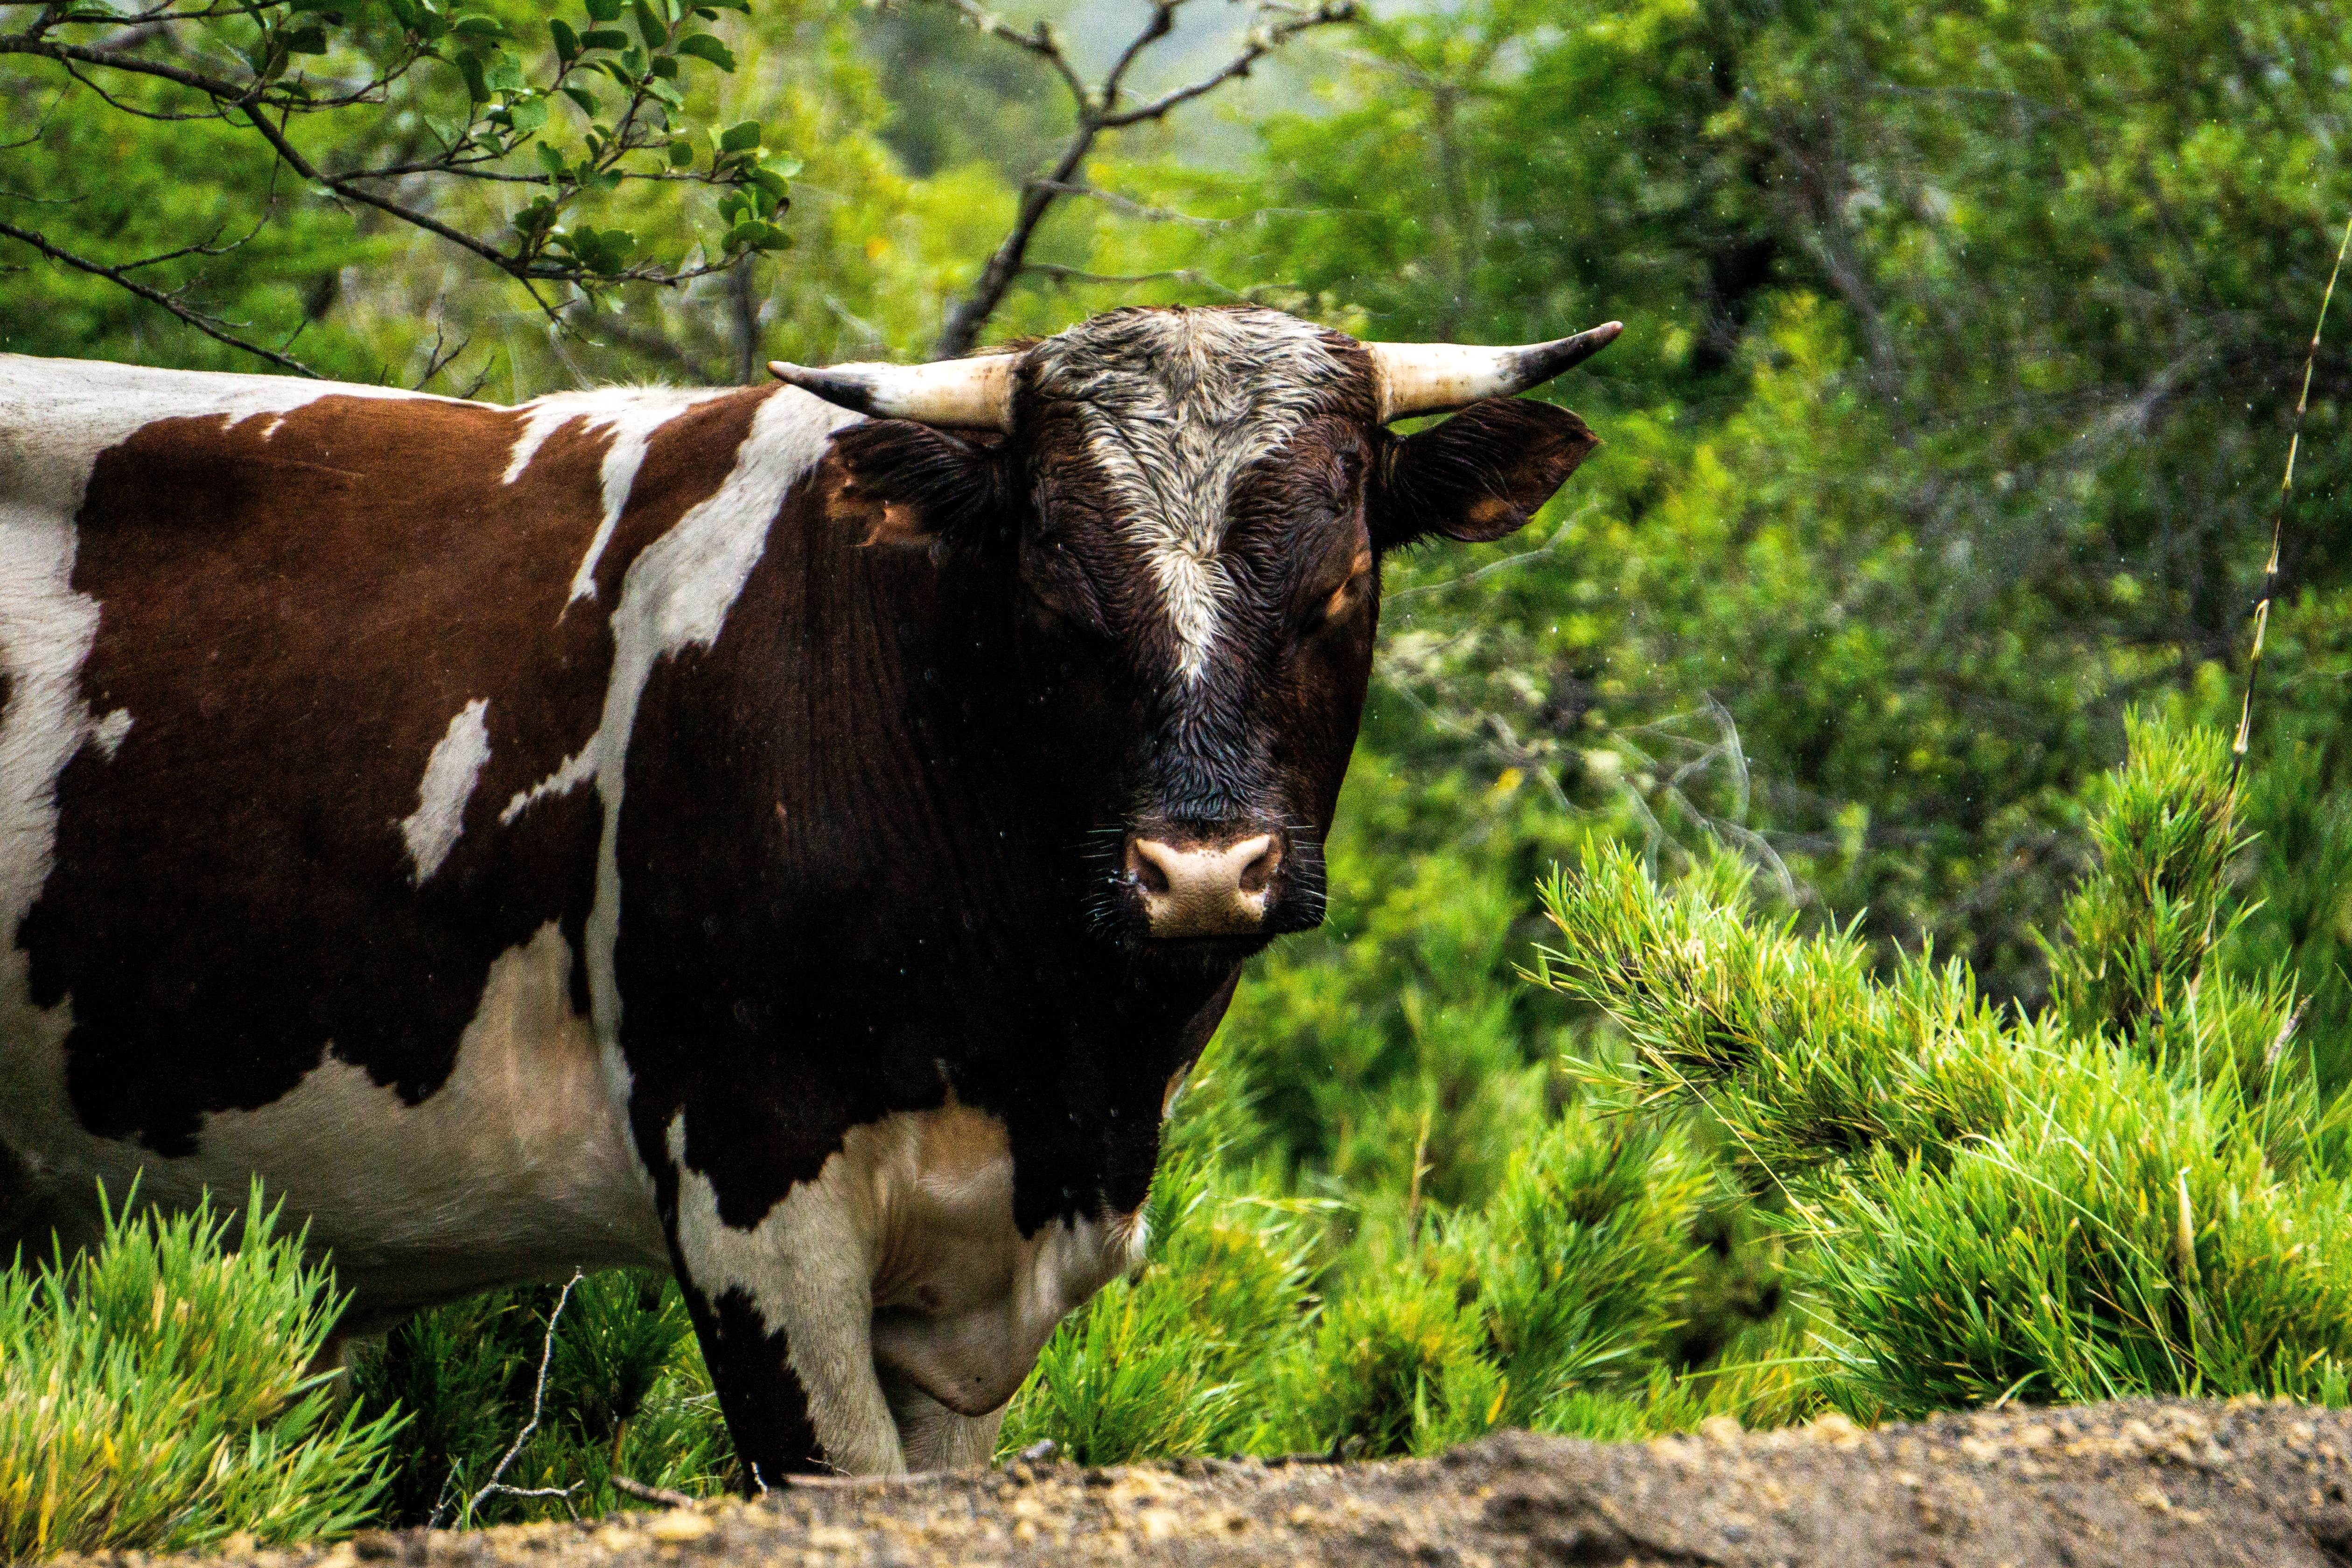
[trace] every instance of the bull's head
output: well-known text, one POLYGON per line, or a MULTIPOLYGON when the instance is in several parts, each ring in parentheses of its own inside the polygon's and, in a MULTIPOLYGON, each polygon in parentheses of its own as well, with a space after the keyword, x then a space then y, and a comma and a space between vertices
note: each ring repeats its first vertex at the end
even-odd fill
POLYGON ((1025 693, 1055 754, 1055 777, 1076 784, 1092 851, 1085 875, 1087 914, 1097 931, 1150 951, 1234 956, 1323 918, 1322 850, 1368 689, 1384 552, 1425 539, 1490 542, 1520 528, 1598 443, 1574 413, 1514 396, 1580 362, 1618 335, 1615 322, 1555 342, 1504 348, 1363 342, 1265 309, 1122 309, 1015 351, 919 365, 771 366, 779 378, 877 420, 844 433, 837 447, 856 485, 881 505, 883 534, 987 553, 1010 568, 1025 693), (1455 418, 1406 437, 1390 433, 1389 421, 1458 409, 1455 418))

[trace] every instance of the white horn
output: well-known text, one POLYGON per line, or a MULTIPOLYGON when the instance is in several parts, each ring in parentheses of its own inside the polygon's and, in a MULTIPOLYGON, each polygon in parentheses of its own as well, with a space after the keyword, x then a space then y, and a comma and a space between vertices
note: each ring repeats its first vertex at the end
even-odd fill
POLYGON ((1451 411, 1485 398, 1512 395, 1548 381, 1606 347, 1622 331, 1622 322, 1612 321, 1570 337, 1531 345, 1488 347, 1446 343, 1364 343, 1373 360, 1379 419, 1382 423, 1412 416, 1451 411))
POLYGON ((852 363, 816 369, 772 361, 769 369, 779 379, 835 405, 859 413, 956 428, 1011 431, 1015 354, 1001 353, 919 364, 852 363))

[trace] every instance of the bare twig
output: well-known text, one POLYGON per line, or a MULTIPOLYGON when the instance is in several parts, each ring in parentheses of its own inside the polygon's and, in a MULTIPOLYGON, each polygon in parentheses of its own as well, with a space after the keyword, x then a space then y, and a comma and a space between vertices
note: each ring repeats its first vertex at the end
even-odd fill
POLYGON ((2282 481, 2275 508, 2271 545, 2264 569, 2261 595, 2253 613, 2254 623, 2240 723, 2233 740, 2230 785, 2233 792, 2242 772, 2250 739, 2252 719, 2269 615, 2280 572, 2283 524, 2293 489, 2294 468, 2313 374, 2325 321, 2347 250, 2352 248, 2352 219, 2347 219, 2311 336, 2282 481))
POLYGON ((697 1500, 683 1492, 638 1481, 625 1475, 614 1474, 610 1478, 611 1483, 616 1492, 635 1500, 669 1508, 688 1508, 695 1506, 697 1500))
POLYGON ((1026 34, 1012 27, 972 0, 937 0, 982 34, 1003 39, 1048 63, 1070 94, 1077 123, 1046 171, 1025 184, 1013 226, 968 292, 951 307, 936 344, 937 357, 954 357, 970 352, 1014 281, 1026 270, 1067 278, 1082 275, 1027 261, 1027 252, 1039 226, 1056 203, 1072 192, 1086 158, 1104 133, 1161 119, 1179 107, 1248 74, 1260 60, 1300 33, 1354 20, 1359 13, 1353 0, 1324 0, 1307 10, 1262 2, 1260 25, 1252 30, 1244 46, 1214 71, 1151 100, 1122 108, 1126 78, 1138 60, 1170 32, 1185 0, 1154 0, 1151 14, 1097 84, 1088 84, 1070 61, 1052 30, 1041 21, 1026 34))
POLYGON ((297 359, 236 334, 221 320, 184 304, 178 297, 131 277, 129 270, 163 258, 152 258, 119 266, 106 265, 65 249, 37 232, 0 221, 0 234, 30 247, 58 263, 102 279, 162 309, 214 340, 254 355, 297 374, 315 378, 317 373, 297 359))
POLYGON ((501 1479, 540 1425, 554 1341, 560 1319, 572 1293, 584 1276, 577 1268, 565 1285, 547 1321, 541 1360, 535 1384, 531 1415, 495 1468, 490 1478, 466 1503, 459 1516, 460 1528, 468 1523, 477 1509, 491 1496, 501 1493, 519 1496, 562 1495, 569 1501, 570 1489, 517 1489, 501 1486, 501 1479))

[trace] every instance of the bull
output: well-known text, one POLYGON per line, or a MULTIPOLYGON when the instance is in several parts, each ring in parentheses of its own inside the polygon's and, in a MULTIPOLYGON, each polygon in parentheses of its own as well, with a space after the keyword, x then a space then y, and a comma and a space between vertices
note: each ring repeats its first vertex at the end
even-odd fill
POLYGON ((366 388, 0 355, 0 1244, 88 1243, 103 1185, 170 1206, 264 1181, 332 1257, 358 1332, 478 1289, 621 1264, 675 1269, 735 1443, 755 1479, 984 1463, 1007 1403, 1060 1319, 1139 1260, 1165 1105, 1225 1012, 1244 958, 1324 917, 1323 851, 1370 679, 1383 557, 1421 540, 1494 541, 1524 524, 1597 443, 1573 413, 1517 396, 1609 342, 1617 324, 1528 348, 1364 342, 1265 309, 1129 309, 1009 351, 924 366, 772 367, 782 384, 739 390, 608 389, 509 407, 366 388), (1391 421, 1445 410, 1452 419, 1399 437, 1391 421))

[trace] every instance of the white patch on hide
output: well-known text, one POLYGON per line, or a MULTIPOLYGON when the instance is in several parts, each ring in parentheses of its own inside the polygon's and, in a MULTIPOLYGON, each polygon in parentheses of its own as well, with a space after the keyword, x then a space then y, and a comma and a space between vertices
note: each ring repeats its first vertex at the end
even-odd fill
POLYGON ((419 787, 418 805, 415 811, 397 824, 412 861, 412 883, 421 887, 438 869, 461 837, 464 813, 490 752, 486 716, 487 699, 475 699, 455 716, 430 754, 419 787))
POLYGON ((574 1267, 662 1266, 667 1256, 654 1205, 604 1085, 592 1028, 570 1003, 571 951, 554 921, 494 961, 447 1080, 415 1106, 332 1054, 284 1097, 260 1109, 207 1114, 192 1160, 148 1163, 159 1194, 206 1184, 242 1197, 247 1172, 263 1173, 268 1193, 310 1220, 313 1244, 331 1250, 339 1279, 375 1312, 415 1306, 520 1279, 556 1276, 574 1267))
POLYGON ((574 420, 585 420, 587 432, 608 429, 613 433, 599 471, 604 507, 599 524, 571 584, 566 604, 596 597, 594 571, 618 524, 655 431, 696 404, 727 395, 726 389, 614 388, 551 395, 518 407, 525 422, 501 480, 510 486, 525 472, 548 437, 574 420))
POLYGON ((133 718, 127 710, 117 708, 93 725, 90 737, 109 761, 113 759, 133 726, 133 718))
POLYGON ((525 789, 517 792, 501 810, 499 820, 501 826, 509 826, 527 809, 542 798, 565 795, 595 774, 594 740, 593 736, 590 743, 566 759, 554 772, 525 789))
POLYGON ((809 1395, 812 1422, 831 1462, 854 1473, 888 1473, 916 1463, 929 1468, 984 1461, 1007 1403, 1064 1315, 1141 1260, 1144 1235, 1139 1215, 1050 1224, 1024 1238, 1013 1220, 1013 1159, 999 1119, 952 1102, 936 1110, 898 1113, 851 1130, 815 1180, 797 1185, 749 1230, 725 1224, 709 1179, 685 1166, 686 1118, 673 1119, 667 1142, 680 1175, 678 1239, 691 1276, 707 1299, 741 1289, 769 1332, 784 1334, 790 1364, 809 1395))
POLYGON ((1232 585, 1220 553, 1234 484, 1253 463, 1285 446, 1294 430, 1347 371, 1315 326, 1272 310, 1175 310, 1117 314, 1083 324, 1038 345, 1030 360, 1039 395, 1076 404, 1088 450, 1109 481, 1127 536, 1142 549, 1166 608, 1179 649, 1178 674, 1191 684, 1207 667, 1232 585))

